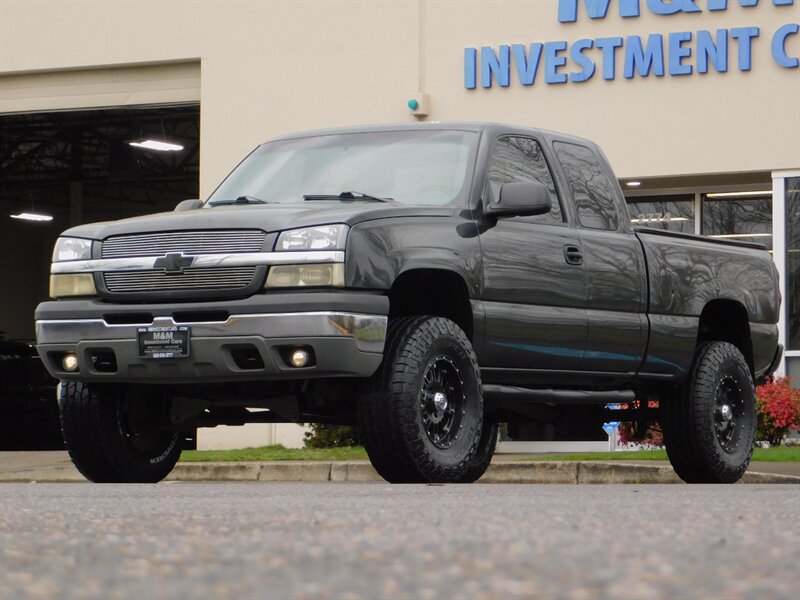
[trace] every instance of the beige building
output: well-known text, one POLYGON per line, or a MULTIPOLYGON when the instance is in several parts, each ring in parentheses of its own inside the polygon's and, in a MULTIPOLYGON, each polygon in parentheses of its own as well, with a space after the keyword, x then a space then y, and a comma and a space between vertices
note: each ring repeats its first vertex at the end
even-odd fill
MULTIPOLYGON (((233 166, 260 141, 291 131, 367 123, 466 120, 506 121, 568 132, 596 140, 605 150, 625 189, 635 221, 670 229, 760 242, 769 245, 782 278, 784 305, 780 336, 788 352, 782 370, 800 378, 800 3, 790 0, 611 0, 447 1, 443 0, 357 1, 146 2, 109 0, 103 2, 0 0, 0 118, 8 133, 2 167, 11 173, 0 194, 2 243, 30 238, 35 226, 39 245, 46 246, 70 223, 117 216, 101 212, 111 201, 75 176, 62 176, 61 212, 49 226, 8 219, 10 213, 58 204, 40 176, 29 194, 34 168, 25 156, 40 146, 22 134, 35 123, 63 123, 74 110, 96 120, 133 114, 130 109, 158 109, 162 133, 174 126, 170 110, 195 109, 197 147, 193 160, 196 193, 205 198, 233 166), (29 179, 19 178, 25 163, 29 179)), ((32 330, 32 310, 45 288, 27 282, 35 275, 45 281, 47 249, 38 263, 0 271, 0 329, 9 337, 25 338, 32 330)), ((175 199, 167 194, 159 204, 124 205, 118 214, 135 214, 175 199)))

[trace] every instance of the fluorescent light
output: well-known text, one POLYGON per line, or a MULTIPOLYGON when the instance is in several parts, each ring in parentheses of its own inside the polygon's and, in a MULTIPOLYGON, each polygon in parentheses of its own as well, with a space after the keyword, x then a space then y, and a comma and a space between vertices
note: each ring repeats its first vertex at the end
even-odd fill
POLYGON ((641 185, 641 182, 639 181, 628 181, 626 184, 627 186, 632 187, 637 187, 641 185))
POLYGON ((751 191, 735 192, 717 193, 713 193, 707 194, 707 198, 726 198, 745 197, 768 196, 772 195, 772 190, 765 190, 763 191, 751 191))
POLYGON ((138 147, 152 150, 163 151, 179 151, 185 148, 181 145, 155 140, 148 139, 146 140, 129 142, 130 146, 138 147))
POLYGON ((689 218, 683 217, 663 217, 649 218, 643 217, 645 218, 637 218, 631 219, 632 224, 633 223, 662 222, 689 221, 689 218))
POLYGON ((43 222, 50 221, 54 218, 50 215, 38 213, 21 212, 19 213, 10 215, 11 218, 23 220, 43 222))
POLYGON ((752 233, 748 234, 722 234, 712 235, 706 236, 713 238, 751 238, 768 237, 772 237, 772 234, 768 233, 752 233))

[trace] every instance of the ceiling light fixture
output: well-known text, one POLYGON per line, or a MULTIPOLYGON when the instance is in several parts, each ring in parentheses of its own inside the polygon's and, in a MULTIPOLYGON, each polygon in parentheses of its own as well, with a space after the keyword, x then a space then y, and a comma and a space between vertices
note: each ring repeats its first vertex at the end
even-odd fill
POLYGON ((769 196, 773 195, 771 190, 764 190, 762 191, 749 191, 735 192, 713 193, 707 194, 707 198, 725 198, 746 197, 769 196))
POLYGON ((139 140, 127 142, 130 146, 159 151, 179 151, 185 148, 181 145, 158 140, 146 139, 144 140, 139 140))
POLYGON ((637 187, 641 185, 641 182, 639 181, 628 181, 626 184, 627 186, 632 187, 637 187))
POLYGON ((632 218, 630 222, 635 223, 660 222, 670 222, 689 221, 689 218, 685 217, 640 217, 638 218, 632 218))
POLYGON ((45 222, 53 220, 53 216, 45 214, 39 213, 25 212, 21 212, 16 214, 11 214, 10 217, 16 219, 32 221, 41 222, 45 222))
POLYGON ((772 234, 768 233, 751 233, 747 234, 722 234, 710 235, 706 237, 727 239, 728 238, 732 239, 737 238, 751 238, 768 237, 772 237, 772 234))

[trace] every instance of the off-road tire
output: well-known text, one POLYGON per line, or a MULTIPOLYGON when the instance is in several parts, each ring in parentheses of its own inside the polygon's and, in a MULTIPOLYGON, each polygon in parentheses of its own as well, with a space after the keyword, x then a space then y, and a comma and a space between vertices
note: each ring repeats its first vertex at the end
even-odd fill
POLYGON ((754 446, 756 422, 755 390, 749 367, 744 357, 737 347, 727 342, 706 342, 698 346, 690 373, 685 385, 671 397, 665 399, 662 409, 665 444, 670 461, 678 476, 687 483, 734 483, 742 477, 749 466, 754 446), (724 414, 733 415, 730 423, 720 417, 724 414), (726 412, 723 406, 728 406, 732 409, 726 412))
POLYGON ((92 385, 76 382, 62 382, 60 386, 59 404, 62 433, 70 456, 77 469, 89 480, 98 483, 156 483, 168 475, 179 458, 182 449, 183 437, 179 432, 164 432, 140 435, 131 434, 127 432, 123 409, 126 401, 124 389, 109 385, 92 385))
POLYGON ((472 483, 480 479, 489 467, 494 454, 497 443, 499 428, 499 424, 495 422, 490 422, 485 420, 482 430, 481 436, 476 453, 468 470, 463 477, 459 479, 459 483, 472 483))
POLYGON ((480 443, 483 415, 483 404, 480 375, 476 357, 468 337, 455 323, 445 318, 428 316, 414 316, 395 319, 389 323, 383 361, 359 397, 358 409, 360 434, 372 464, 382 477, 391 483, 447 483, 460 481, 469 471, 480 443), (458 394, 458 403, 448 405, 453 412, 454 425, 446 436, 451 444, 444 448, 448 442, 435 442, 430 430, 438 425, 431 423, 426 400, 430 398, 430 373, 441 364, 459 377, 462 394, 458 394))

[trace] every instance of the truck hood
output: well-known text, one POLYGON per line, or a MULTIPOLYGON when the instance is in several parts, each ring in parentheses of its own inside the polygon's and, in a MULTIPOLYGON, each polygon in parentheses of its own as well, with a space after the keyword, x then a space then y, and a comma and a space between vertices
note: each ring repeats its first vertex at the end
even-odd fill
POLYGON ((391 203, 383 204, 360 201, 350 202, 310 202, 300 205, 258 205, 224 206, 197 209, 189 211, 160 213, 115 221, 87 224, 68 229, 62 235, 99 240, 112 236, 136 233, 214 229, 261 229, 267 232, 272 232, 310 226, 338 223, 345 223, 352 226, 362 222, 386 218, 415 217, 442 217, 453 216, 465 210, 464 208, 412 206, 391 203))

